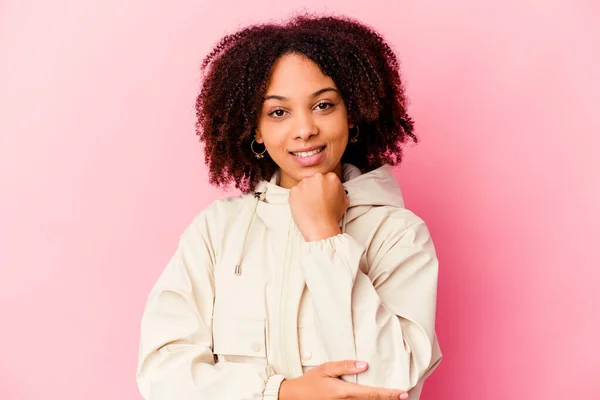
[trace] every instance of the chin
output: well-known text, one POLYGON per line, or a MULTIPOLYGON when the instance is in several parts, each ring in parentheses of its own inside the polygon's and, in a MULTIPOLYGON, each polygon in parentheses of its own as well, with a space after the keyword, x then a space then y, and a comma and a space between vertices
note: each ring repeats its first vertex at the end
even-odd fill
POLYGON ((315 166, 303 168, 299 173, 299 174, 301 178, 306 178, 315 175, 316 173, 327 174, 327 173, 335 171, 335 167, 329 168, 323 165, 315 165, 315 166))

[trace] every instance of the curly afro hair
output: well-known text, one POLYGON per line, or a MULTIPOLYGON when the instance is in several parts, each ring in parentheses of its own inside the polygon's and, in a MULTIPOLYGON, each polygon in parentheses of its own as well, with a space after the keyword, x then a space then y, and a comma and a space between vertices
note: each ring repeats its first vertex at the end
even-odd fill
POLYGON ((232 34, 224 36, 203 61, 201 70, 205 73, 201 90, 196 101, 196 132, 204 146, 206 164, 209 168, 209 182, 222 188, 233 184, 244 193, 252 191, 260 180, 270 179, 279 167, 266 153, 264 159, 256 159, 250 148, 273 65, 282 56, 288 54, 303 55, 318 65, 324 74, 332 78, 339 90, 348 111, 349 120, 358 125, 360 130, 358 143, 347 146, 341 161, 354 165, 364 172, 378 168, 384 164, 398 165, 402 158, 402 146, 409 138, 417 142, 413 129, 413 121, 407 114, 407 104, 396 55, 380 35, 370 27, 346 17, 328 16, 312 16, 304 14, 293 18, 284 23, 252 25, 232 34))

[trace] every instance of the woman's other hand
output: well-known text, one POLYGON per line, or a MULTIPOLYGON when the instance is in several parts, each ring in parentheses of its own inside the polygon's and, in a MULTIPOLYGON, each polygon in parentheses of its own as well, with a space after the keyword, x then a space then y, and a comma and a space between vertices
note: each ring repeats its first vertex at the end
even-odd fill
POLYGON ((408 393, 402 390, 386 389, 364 386, 343 381, 339 377, 345 375, 350 375, 364 372, 367 368, 367 363, 351 361, 327 362, 310 370, 298 378, 286 380, 282 382, 279 392, 279 400, 336 400, 340 399, 355 400, 403 400, 408 398, 408 393))
POLYGON ((341 231, 338 224, 350 204, 341 181, 335 173, 331 172, 326 174, 318 173, 302 180, 290 190, 289 202, 294 221, 306 241, 315 241, 338 235, 341 231))

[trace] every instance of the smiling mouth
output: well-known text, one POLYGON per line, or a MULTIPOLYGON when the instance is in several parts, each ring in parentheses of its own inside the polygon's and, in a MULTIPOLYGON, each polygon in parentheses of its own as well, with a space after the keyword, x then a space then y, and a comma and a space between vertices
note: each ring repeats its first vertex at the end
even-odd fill
POLYGON ((314 150, 303 152, 291 152, 289 153, 297 157, 308 157, 313 156, 322 152, 325 148, 325 146, 322 147, 314 150))

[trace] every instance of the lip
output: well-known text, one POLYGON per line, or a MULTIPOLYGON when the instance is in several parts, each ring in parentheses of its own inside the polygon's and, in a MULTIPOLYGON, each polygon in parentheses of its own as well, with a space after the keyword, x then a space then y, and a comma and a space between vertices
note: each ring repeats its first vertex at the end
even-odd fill
POLYGON ((317 145, 319 146, 306 147, 308 148, 293 150, 289 151, 289 153, 307 152, 325 147, 325 145, 317 145))
POLYGON ((320 163, 325 159, 325 155, 327 150, 327 146, 319 146, 315 147, 308 148, 311 150, 301 150, 304 151, 309 151, 325 147, 322 151, 317 154, 311 156, 305 157, 300 157, 296 156, 290 152, 289 155, 299 166, 304 167, 311 167, 320 163))

